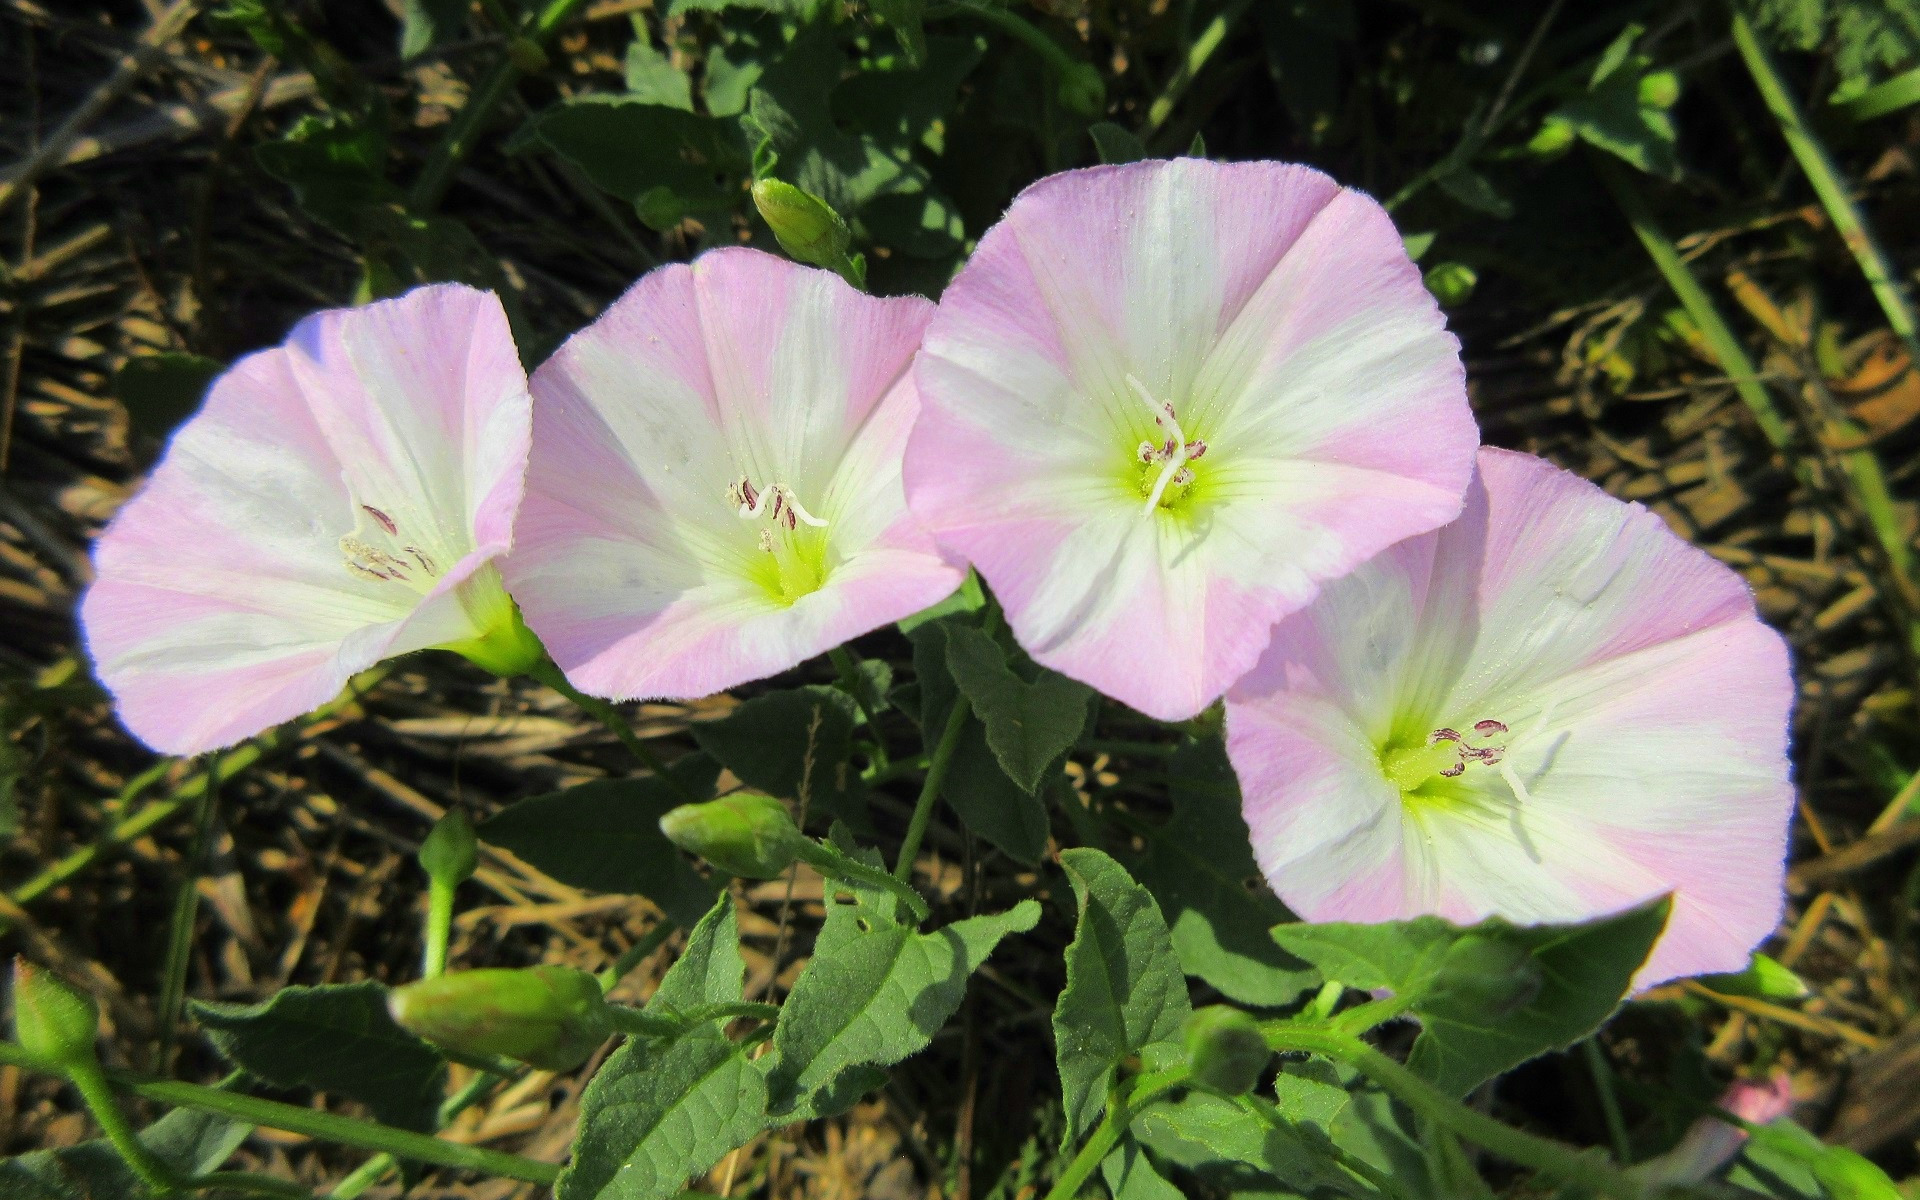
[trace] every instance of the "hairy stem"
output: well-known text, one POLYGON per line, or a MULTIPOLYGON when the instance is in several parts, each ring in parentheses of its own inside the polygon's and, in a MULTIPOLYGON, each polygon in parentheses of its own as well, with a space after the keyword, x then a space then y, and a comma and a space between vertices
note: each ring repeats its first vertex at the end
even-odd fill
POLYGON ((665 762, 637 736, 612 704, 581 692, 570 683, 556 665, 549 660, 544 660, 528 670, 528 675, 562 695, 609 730, 637 760, 679 793, 689 802, 697 803, 705 798, 696 795, 677 777, 671 774, 665 762))
POLYGON ((1123 1098, 1115 1089, 1101 1122, 1048 1192, 1044 1200, 1073 1200, 1128 1127, 1136 1110, 1166 1091, 1186 1081, 1190 1070, 1183 1066, 1137 1077, 1123 1098))
POLYGON ((970 704, 964 693, 957 693, 945 726, 930 759, 928 770, 909 822, 893 872, 895 878, 903 881, 909 878, 934 806, 971 712, 970 704))

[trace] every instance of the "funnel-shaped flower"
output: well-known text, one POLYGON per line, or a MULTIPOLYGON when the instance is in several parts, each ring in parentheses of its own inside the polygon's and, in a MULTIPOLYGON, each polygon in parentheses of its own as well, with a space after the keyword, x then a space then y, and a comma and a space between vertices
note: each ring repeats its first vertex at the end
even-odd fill
POLYGON ((531 400, 501 304, 491 293, 439 284, 365 307, 317 313, 296 326, 285 345, 245 357, 213 383, 203 409, 179 430, 145 488, 126 505, 96 544, 97 579, 81 607, 88 648, 126 726, 156 750, 186 755, 222 747, 317 707, 335 696, 352 675, 390 656, 439 645, 507 670, 534 651, 492 564, 508 548, 528 451, 531 400))
POLYGON ((650 273, 534 374, 535 444, 514 553, 504 569, 530 623, 575 686, 600 696, 693 698, 778 672, 948 596, 963 579, 908 516, 900 487, 900 455, 919 406, 907 369, 933 307, 919 298, 879 299, 858 293, 834 275, 748 249, 724 249, 650 273))
POLYGON ((1793 685, 1783 640, 1758 620, 1750 594, 1736 574, 1675 536, 1657 516, 1531 456, 1486 448, 1461 518, 1438 531, 1393 547, 1278 626, 1270 649, 1227 696, 1227 738, 1258 863, 1280 897, 1307 921, 1393 921, 1431 913, 1462 924, 1497 915, 1519 923, 1581 921, 1672 892, 1672 916, 1635 986, 1683 975, 1738 970, 1778 919, 1791 791, 1785 747, 1793 685))
POLYGON ((1259 657, 1275 621, 1309 601, 1321 581, 1339 576, 1397 540, 1433 529, 1458 513, 1477 441, 1455 342, 1381 206, 1304 166, 1179 160, 1065 172, 1023 191, 945 293, 915 370, 926 407, 908 446, 905 475, 909 505, 945 550, 976 565, 998 596, 1014 634, 1034 659, 1163 720, 1189 717, 1213 701, 1259 657))

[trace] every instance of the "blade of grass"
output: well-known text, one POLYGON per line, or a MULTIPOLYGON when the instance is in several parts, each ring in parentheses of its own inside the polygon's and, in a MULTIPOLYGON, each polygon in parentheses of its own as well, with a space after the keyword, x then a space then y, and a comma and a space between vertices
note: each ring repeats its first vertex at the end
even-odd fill
POLYGON ((1836 229, 1865 276, 1890 325, 1905 346, 1912 361, 1920 365, 1920 326, 1901 279, 1879 246, 1833 162, 1786 87, 1770 55, 1742 14, 1735 10, 1731 27, 1734 41, 1766 105, 1780 125, 1783 136, 1836 229))

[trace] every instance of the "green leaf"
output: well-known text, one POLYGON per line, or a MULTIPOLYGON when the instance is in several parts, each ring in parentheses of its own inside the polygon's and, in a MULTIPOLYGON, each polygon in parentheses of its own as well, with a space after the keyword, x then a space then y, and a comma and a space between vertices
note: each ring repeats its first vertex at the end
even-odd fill
MULTIPOLYGON (((36 1151, 0 1161, 0 1200, 142 1200, 154 1194, 132 1172, 109 1142, 101 1138, 62 1148, 36 1151)), ((254 1127, 220 1116, 177 1108, 138 1133, 137 1138, 162 1162, 184 1176, 200 1175, 217 1170, 252 1133, 254 1127)))
POLYGON ((1152 1044, 1176 1042, 1190 1009, 1186 985, 1165 922, 1151 895, 1106 854, 1088 847, 1064 850, 1059 857, 1080 905, 1073 940, 1066 950, 1066 981, 1052 1018, 1066 1117, 1065 1141, 1070 1144, 1091 1128, 1103 1109, 1119 1063, 1152 1044))
POLYGON ((1138 1144, 1129 1138, 1124 1140, 1102 1161, 1101 1172, 1113 1200, 1183 1200, 1183 1193, 1156 1170, 1138 1144))
POLYGON ((1458 166, 1435 179, 1438 186, 1452 198, 1469 208, 1500 219, 1511 217, 1514 211, 1512 203, 1498 193, 1484 175, 1466 166, 1458 166))
MULTIPOLYGON (((656 777, 594 781, 518 802, 477 826, 481 840, 509 851, 563 883, 592 891, 642 895, 654 901, 676 923, 691 927, 712 904, 718 883, 700 875, 659 830, 659 817, 685 801, 685 794, 656 777)), ((669 768, 694 795, 710 795, 720 766, 703 754, 679 759, 669 768)))
POLYGON ((850 1067, 891 1065, 921 1050, 959 1006, 969 977, 1007 934, 1030 930, 1039 919, 1039 905, 1030 899, 1001 914, 969 918, 927 934, 899 925, 877 926, 838 941, 827 954, 815 953, 784 1004, 772 1043, 776 1058, 768 1077, 775 1113, 784 1113, 804 1096, 831 1085, 850 1067))
POLYGON ((600 188, 635 205, 643 220, 656 229, 668 229, 686 216, 734 208, 743 196, 739 186, 751 167, 749 151, 736 121, 695 114, 679 108, 621 97, 587 95, 555 105, 534 116, 514 142, 515 149, 537 142, 575 164, 600 188))
POLYGON ((1272 934, 1285 949, 1318 967, 1327 979, 1362 989, 1387 988, 1406 1000, 1423 1026, 1407 1065, 1456 1096, 1536 1055, 1567 1047, 1597 1029, 1615 1009, 1666 923, 1670 903, 1665 899, 1588 924, 1515 926, 1495 918, 1465 929, 1430 916, 1392 924, 1299 924, 1278 926, 1272 934))
POLYGON ((130 358, 113 374, 113 392, 127 411, 132 429, 154 439, 164 439, 199 407, 211 382, 225 367, 219 361, 194 354, 164 353, 130 358))
POLYGON ((308 1088, 361 1101, 383 1123, 423 1132, 433 1131, 445 1084, 445 1066, 439 1053, 430 1045, 399 1027, 388 1014, 385 986, 366 981, 356 984, 284 988, 263 1004, 248 1006, 192 1001, 189 1008, 220 1055, 273 1087, 308 1088))
POLYGON ((1240 789, 1220 739, 1216 737, 1182 744, 1170 762, 1172 819, 1147 835, 1145 852, 1128 860, 1134 875, 1152 894, 1169 924, 1172 941, 1184 973, 1200 978, 1230 998, 1244 1004, 1270 1006, 1286 1004, 1319 980, 1315 971, 1280 948, 1267 931, 1291 915, 1260 881, 1240 807, 1240 789))
POLYGON ((764 1076, 739 1047, 709 1026, 680 1036, 661 1049, 631 1041, 612 1054, 584 1091, 571 1162, 555 1186, 556 1200, 665 1200, 678 1194, 687 1180, 710 1169, 723 1156, 765 1128, 767 1094, 764 1076))
POLYGON ((1130 163, 1145 160, 1148 156, 1147 148, 1140 138, 1123 127, 1111 122, 1102 121, 1089 125, 1088 132, 1093 141, 1101 163, 1109 165, 1130 163))
POLYGON ((663 1015, 709 1004, 722 1004, 742 1001, 745 966, 740 954, 736 910, 732 895, 723 892, 709 911, 693 927, 684 950, 668 970, 646 1005, 648 1011, 663 1015))
POLYGON ((404 202, 404 192, 385 178, 388 141, 383 120, 331 114, 304 116, 294 123, 280 140, 259 145, 254 153, 263 169, 292 188, 297 202, 308 214, 346 236, 357 240, 364 209, 404 202))
POLYGON ((1027 679, 1016 673, 1005 648, 983 630, 959 622, 947 626, 947 663, 953 679, 968 698, 985 728, 987 743, 1006 774, 1024 790, 1032 793, 1081 735, 1090 716, 1091 687, 1030 664, 1027 679))
POLYGON ((795 17, 805 16, 810 0, 672 0, 667 9, 667 15, 676 16, 692 11, 704 11, 717 12, 729 9, 747 9, 795 17))
POLYGON ((674 67, 668 56, 643 39, 637 38, 628 47, 624 67, 628 98, 644 103, 689 111, 693 110, 691 82, 687 74, 674 67))
POLYGON ((698 745, 752 788, 801 803, 809 814, 831 814, 858 827, 865 824, 865 788, 851 762, 852 733, 860 714, 856 702, 838 687, 808 686, 791 690, 768 693, 741 704, 723 719, 695 724, 691 731, 698 745))
POLYGON ((1651 71, 1652 59, 1632 50, 1643 30, 1639 25, 1628 25, 1604 51, 1596 65, 1585 94, 1573 97, 1549 115, 1539 138, 1540 148, 1551 151, 1568 132, 1646 172, 1670 179, 1680 173, 1675 153, 1676 133, 1669 113, 1678 83, 1669 73, 1651 71))
MULTIPOLYGON (((1035 865, 1046 851, 1049 829, 1048 811, 1040 799, 1008 777, 988 745, 985 728, 979 720, 969 720, 957 746, 941 795, 969 830, 1021 863, 1035 865)), ((931 744, 940 737, 959 692, 949 669, 947 645, 948 631, 962 623, 962 618, 950 617, 917 626, 910 635, 919 690, 918 708, 923 738, 931 744)))
POLYGON ((923 26, 925 0, 872 0, 871 6, 875 14, 891 28, 910 66, 919 67, 927 59, 927 40, 923 26))
POLYGON ((404 0, 402 12, 402 32, 400 50, 402 58, 410 59, 457 36, 463 28, 469 0, 404 0))
POLYGON ((1791 1121, 1780 1120, 1752 1131, 1747 1150, 1747 1161, 1754 1164, 1764 1161, 1800 1166, 1817 1183, 1820 1194, 1832 1200, 1901 1200, 1902 1193, 1882 1169, 1858 1153, 1844 1147, 1826 1145, 1816 1136, 1791 1121))
POLYGON ((1333 1082, 1283 1073, 1276 1078, 1278 1127, 1238 1103, 1210 1094, 1192 1091, 1178 1100, 1157 1102, 1134 1117, 1129 1132, 1161 1158, 1180 1165, 1223 1190, 1268 1190, 1279 1187, 1315 1195, 1341 1192, 1348 1178, 1339 1171, 1328 1130, 1349 1102, 1348 1092, 1333 1082))

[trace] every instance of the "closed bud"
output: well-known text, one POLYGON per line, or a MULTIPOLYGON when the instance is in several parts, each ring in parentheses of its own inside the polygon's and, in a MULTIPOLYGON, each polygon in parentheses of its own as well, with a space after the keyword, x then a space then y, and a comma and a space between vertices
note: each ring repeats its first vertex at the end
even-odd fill
POLYGON ((1670 109, 1679 99, 1680 86, 1677 76, 1671 71, 1660 71, 1647 74, 1640 79, 1638 87, 1638 99, 1642 106, 1660 109, 1670 109))
POLYGON ((1064 72, 1058 90, 1058 98, 1063 107, 1082 117, 1093 118, 1105 113, 1107 101, 1107 92, 1099 70, 1089 63, 1077 63, 1064 72))
POLYGON ((389 995, 388 1010, 398 1025, 455 1053, 506 1056, 545 1070, 567 1071, 585 1061, 611 1033, 601 988, 594 975, 570 968, 546 965, 523 969, 486 969, 451 973, 398 988, 389 995))
POLYGON ((1230 1006, 1216 1005, 1195 1010, 1184 1024, 1183 1038, 1189 1063, 1196 1082, 1228 1095, 1242 1095, 1252 1090, 1258 1083, 1273 1053, 1255 1020, 1247 1014, 1230 1006))
POLYGON ((744 878, 764 879, 779 876, 795 861, 805 840, 782 804, 769 795, 742 793, 699 804, 683 805, 668 812, 660 820, 660 828, 674 844, 729 873, 744 878))
POLYGON ((536 74, 546 69, 549 64, 548 55, 537 42, 525 35, 512 39, 507 48, 508 57, 516 69, 527 74, 536 74))
POLYGON ((1477 284, 1477 273, 1469 266, 1461 262, 1450 261, 1437 264, 1425 273, 1424 281, 1428 290, 1443 307, 1453 307, 1467 301, 1472 295, 1477 284))
POLYGON ((772 230, 782 248, 798 262, 838 270, 845 259, 851 242, 851 233, 843 218, 822 200, 799 188, 777 179, 765 178, 753 183, 752 197, 757 210, 772 230))
POLYGON ((465 881, 476 872, 478 860, 478 844, 473 824, 464 811, 456 808, 448 810, 434 826, 420 848, 418 857, 422 867, 434 882, 449 886, 465 881))
POLYGON ((34 967, 25 960, 16 957, 13 992, 15 1036, 22 1048, 37 1058, 53 1064, 93 1063, 99 1014, 92 998, 50 973, 34 967))
POLYGON ((1564 118, 1554 115, 1547 119, 1529 142, 1527 148, 1531 152, 1544 158, 1560 154, 1572 146, 1577 136, 1576 128, 1564 118))

